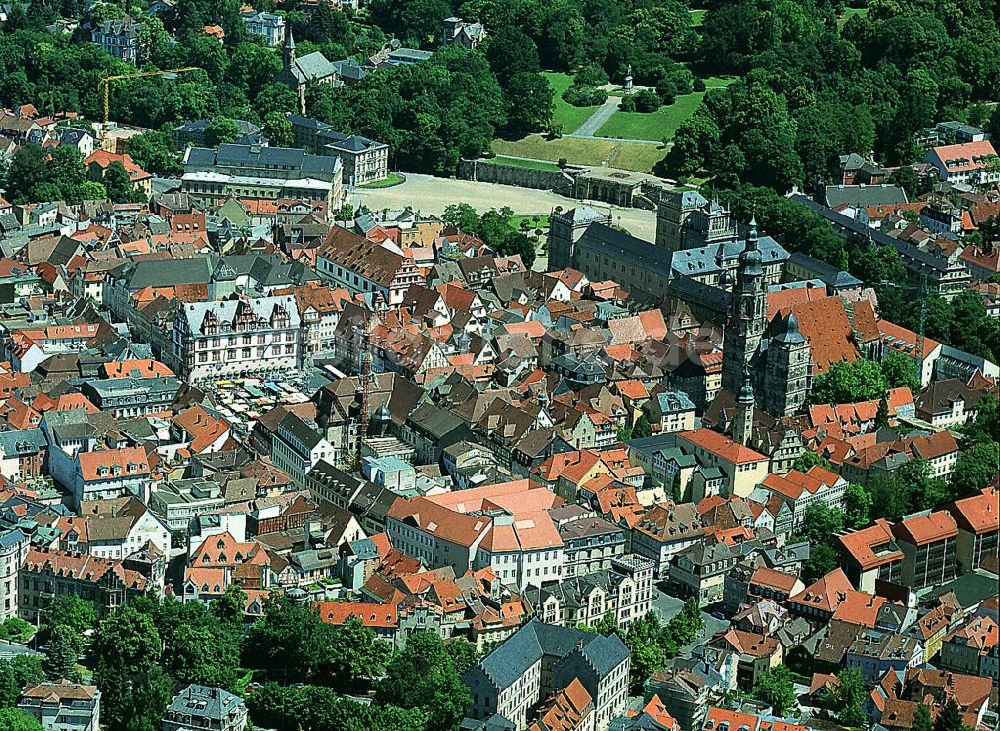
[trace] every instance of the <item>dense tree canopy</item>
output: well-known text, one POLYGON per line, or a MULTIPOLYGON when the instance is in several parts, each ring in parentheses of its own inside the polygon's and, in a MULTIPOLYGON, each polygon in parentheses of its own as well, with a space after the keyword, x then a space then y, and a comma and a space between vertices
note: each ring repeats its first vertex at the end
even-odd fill
POLYGON ((0 708, 0 727, 7 731, 42 731, 42 727, 41 723, 28 713, 18 708, 0 708))
POLYGON ((19 655, 7 660, 0 660, 0 708, 8 708, 16 705, 24 687, 29 684, 42 682, 45 678, 40 658, 36 656, 19 655))
POLYGON ((454 659, 444 643, 436 633, 420 631, 411 634, 403 651, 396 655, 387 667, 386 674, 377 687, 377 698, 381 703, 398 705, 402 708, 419 710, 426 720, 425 727, 430 731, 449 731, 457 726, 471 703, 471 695, 468 688, 461 680, 454 659))
POLYGON ((406 710, 390 705, 367 705, 352 699, 339 696, 330 688, 307 686, 300 689, 268 682, 246 698, 252 721, 260 727, 275 729, 279 731, 360 731, 419 731, 423 729, 423 714, 418 710, 406 710))
POLYGON ((513 226, 514 211, 509 208, 491 209, 479 215, 474 208, 468 204, 463 203, 446 207, 442 219, 455 226, 461 231, 477 235, 499 255, 520 255, 523 264, 529 269, 535 260, 535 250, 530 238, 523 232, 513 226))
POLYGON ((848 403, 882 398, 889 384, 879 363, 862 358, 858 358, 852 362, 842 361, 831 364, 827 372, 818 376, 814 380, 810 398, 813 403, 848 403))
POLYGON ((1000 85, 1000 34, 994 5, 984 1, 924 3, 916 0, 874 1, 867 17, 852 17, 840 28, 834 17, 834 4, 808 0, 773 3, 741 0, 714 4, 705 17, 698 54, 702 73, 732 73, 743 77, 727 89, 709 93, 705 108, 681 126, 666 162, 667 171, 684 176, 702 168, 722 185, 751 181, 785 191, 793 184, 812 192, 831 181, 839 155, 852 151, 862 153, 872 149, 887 164, 913 163, 919 156, 913 133, 942 119, 983 122, 987 112, 981 103, 993 100, 1000 85), (754 110, 750 115, 732 113, 739 110, 754 110))

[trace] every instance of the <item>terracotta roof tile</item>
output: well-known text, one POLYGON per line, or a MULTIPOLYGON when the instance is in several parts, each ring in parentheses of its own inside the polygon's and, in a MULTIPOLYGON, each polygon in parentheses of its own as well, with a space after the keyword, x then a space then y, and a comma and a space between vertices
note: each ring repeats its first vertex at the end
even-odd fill
POLYGON ((765 461, 769 460, 766 456, 750 448, 740 444, 719 433, 706 428, 696 430, 679 432, 678 436, 693 445, 701 448, 733 464, 744 464, 765 461))
POLYGON ((959 526, 978 534, 1000 531, 1000 493, 993 485, 983 489, 980 494, 956 501, 950 510, 958 522, 959 526))
POLYGON ((942 511, 914 515, 904 519, 893 526, 893 533, 899 538, 915 545, 923 545, 955 537, 958 531, 956 521, 949 512, 942 511))

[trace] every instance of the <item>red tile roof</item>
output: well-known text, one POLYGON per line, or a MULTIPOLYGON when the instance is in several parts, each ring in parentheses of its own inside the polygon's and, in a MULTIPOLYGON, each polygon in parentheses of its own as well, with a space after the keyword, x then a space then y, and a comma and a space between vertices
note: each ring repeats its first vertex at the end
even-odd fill
POLYGON ((706 428, 702 428, 697 430, 680 432, 678 436, 693 445, 709 452, 728 462, 735 464, 745 464, 759 462, 765 462, 769 459, 764 455, 750 448, 740 444, 719 433, 706 428))
POLYGON ((878 614, 883 605, 887 601, 885 597, 873 595, 857 591, 850 591, 834 612, 833 618, 852 624, 860 625, 870 628, 874 628, 878 614))
POLYGON ((153 176, 138 166, 128 154, 115 154, 102 149, 93 151, 84 161, 84 165, 89 168, 91 165, 95 164, 105 171, 113 162, 120 162, 128 174, 131 181, 135 182, 147 179, 153 176))
POLYGON ((872 525, 857 531, 838 536, 840 542, 860 566, 862 571, 866 571, 894 561, 902 561, 903 553, 895 545, 891 527, 887 521, 880 518, 872 525))
POLYGON ((789 310, 794 312, 799 322, 800 333, 810 342, 810 354, 814 364, 814 374, 818 375, 826 372, 832 363, 843 361, 852 362, 862 355, 854 339, 853 330, 842 300, 838 297, 829 297, 824 299, 794 305, 781 311, 781 316, 786 317, 789 310))
POLYGON ((773 656, 782 646, 776 637, 753 633, 735 629, 730 629, 716 636, 729 644, 740 653, 759 658, 767 658, 773 656))
POLYGON ((791 603, 818 609, 832 614, 854 589, 842 568, 837 568, 819 579, 801 592, 790 599, 791 603))
POLYGON ((753 574, 750 580, 750 585, 755 585, 778 590, 789 596, 799 579, 796 575, 787 573, 764 567, 759 567, 753 574))
POLYGON ((945 165, 948 172, 961 172, 979 170, 987 166, 984 158, 995 157, 997 154, 989 139, 959 144, 935 147, 932 151, 945 165))
POLYGON ((825 299, 829 296, 825 287, 797 287, 772 291, 767 293, 766 297, 767 317, 769 321, 774 319, 775 315, 781 311, 787 312, 793 306, 825 299))
POLYGON ((957 536, 957 523, 950 513, 942 511, 914 515, 904 519, 894 525, 893 530, 895 536, 914 545, 923 545, 943 540, 957 536))
POLYGON ((150 359, 114 361, 103 364, 102 369, 106 378, 114 379, 131 377, 146 378, 174 376, 173 371, 166 365, 158 361, 150 359))
POLYGON ((806 726, 786 722, 780 720, 766 721, 758 716, 746 713, 720 708, 712 706, 709 710, 703 727, 704 731, 719 731, 720 724, 728 724, 730 731, 736 731, 744 727, 752 731, 809 731, 806 726))
POLYGON ((109 572, 115 574, 127 588, 143 591, 148 584, 147 579, 136 571, 125 569, 121 562, 105 558, 100 558, 84 554, 36 548, 31 548, 20 570, 35 573, 43 573, 48 568, 51 572, 64 577, 70 577, 78 581, 92 583, 98 582, 109 572))
MULTIPOLYGON (((671 716, 663 702, 659 698, 657 694, 653 694, 649 702, 639 711, 627 711, 626 715, 630 718, 643 717, 648 718, 653 724, 657 724, 654 728, 666 731, 679 731, 679 725, 675 718, 671 716)), ((642 726, 642 728, 647 728, 647 726, 642 726)))
POLYGON ((138 477, 150 474, 150 468, 145 451, 140 447, 109 450, 82 452, 78 454, 81 472, 85 481, 95 481, 129 477, 138 477))
POLYGON ((323 622, 336 625, 342 625, 351 617, 357 618, 367 627, 394 628, 398 625, 397 607, 392 605, 362 602, 317 602, 315 605, 323 622))
POLYGON ((1000 531, 1000 493, 993 485, 983 489, 980 494, 956 501, 950 509, 952 514, 956 519, 960 527, 978 534, 1000 531))
MULTIPOLYGON (((879 320, 879 326, 883 342, 888 347, 916 359, 916 349, 918 338, 917 334, 908 329, 886 320, 879 320)), ((937 340, 924 336, 923 359, 925 360, 941 345, 937 340)))
POLYGON ((574 678, 566 688, 556 694, 542 705, 538 712, 538 719, 529 727, 529 731, 575 731, 582 728, 581 724, 592 711, 592 699, 578 678, 574 678))

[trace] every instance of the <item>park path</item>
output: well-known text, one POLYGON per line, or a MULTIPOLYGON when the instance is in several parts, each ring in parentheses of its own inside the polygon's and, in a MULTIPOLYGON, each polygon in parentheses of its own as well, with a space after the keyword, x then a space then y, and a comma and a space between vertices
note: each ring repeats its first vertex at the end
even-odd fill
POLYGON ((592 139, 601 141, 618 142, 659 146, 663 142, 650 140, 616 138, 599 136, 597 133, 619 109, 623 98, 619 96, 609 96, 607 100, 596 110, 592 114, 578 129, 571 133, 563 135, 564 137, 582 139, 592 139))
POLYGON ((611 117, 618 109, 622 101, 622 97, 618 96, 609 96, 605 102, 576 130, 565 136, 575 138, 592 138, 611 117))

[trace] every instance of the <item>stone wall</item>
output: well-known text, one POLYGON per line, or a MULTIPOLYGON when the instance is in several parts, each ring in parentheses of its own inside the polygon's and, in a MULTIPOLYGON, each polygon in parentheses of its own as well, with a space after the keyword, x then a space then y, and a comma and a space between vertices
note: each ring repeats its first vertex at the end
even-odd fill
POLYGON ((487 159, 476 159, 472 160, 462 160, 459 167, 458 177, 475 181, 511 185, 527 188, 569 193, 572 189, 573 177, 582 170, 576 167, 567 167, 565 172, 527 168, 518 166, 507 165, 487 159))

